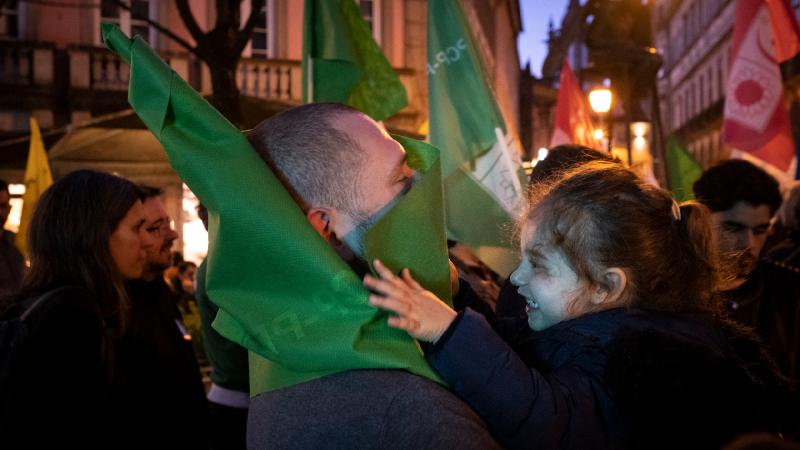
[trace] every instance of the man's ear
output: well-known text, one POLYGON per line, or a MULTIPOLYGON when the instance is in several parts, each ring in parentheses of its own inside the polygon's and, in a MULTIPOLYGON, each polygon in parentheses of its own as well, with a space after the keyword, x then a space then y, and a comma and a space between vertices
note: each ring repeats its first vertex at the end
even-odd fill
POLYGON ((331 212, 326 208, 311 208, 306 213, 306 218, 314 229, 327 241, 329 240, 332 232, 331 221, 331 212))
POLYGON ((620 300, 627 285, 627 274, 620 268, 616 267, 612 267, 606 269, 603 273, 603 283, 596 286, 590 296, 592 303, 599 306, 604 304, 609 305, 616 303, 620 300))

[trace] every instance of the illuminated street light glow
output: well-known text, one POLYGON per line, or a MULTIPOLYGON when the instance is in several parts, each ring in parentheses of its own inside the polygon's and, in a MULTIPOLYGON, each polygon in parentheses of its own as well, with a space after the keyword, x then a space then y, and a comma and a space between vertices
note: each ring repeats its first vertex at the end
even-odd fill
POLYGON ((537 154, 537 160, 544 160, 548 155, 549 151, 547 148, 541 147, 543 148, 539 148, 537 154))
POLYGON ((603 114, 609 112, 611 108, 612 98, 611 90, 607 88, 594 88, 589 94, 589 102, 591 107, 596 113, 603 114))
POLYGON ((645 137, 649 131, 650 127, 650 123, 645 121, 638 121, 631 124, 631 130, 632 134, 636 137, 645 137))

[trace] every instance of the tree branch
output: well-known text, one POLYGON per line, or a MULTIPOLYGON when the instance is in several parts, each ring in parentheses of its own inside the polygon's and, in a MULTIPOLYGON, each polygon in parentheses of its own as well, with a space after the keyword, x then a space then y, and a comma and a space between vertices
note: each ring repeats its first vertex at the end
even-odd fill
POLYGON ((252 36, 252 33, 260 17, 261 10, 264 4, 264 0, 251 0, 251 9, 250 14, 244 28, 238 32, 234 46, 234 52, 237 54, 241 54, 248 42, 252 36))
MULTIPOLYGON (((151 26, 189 51, 197 56, 202 58, 195 47, 193 47, 190 43, 163 26, 159 23, 148 18, 143 20, 151 26)), ((132 12, 132 8, 121 0, 116 0, 113 2, 120 7, 132 12)))
POLYGON ((176 5, 180 16, 183 22, 190 34, 194 39, 198 47, 202 47, 205 49, 209 44, 207 34, 202 31, 195 19, 188 4, 188 0, 175 0, 176 5))

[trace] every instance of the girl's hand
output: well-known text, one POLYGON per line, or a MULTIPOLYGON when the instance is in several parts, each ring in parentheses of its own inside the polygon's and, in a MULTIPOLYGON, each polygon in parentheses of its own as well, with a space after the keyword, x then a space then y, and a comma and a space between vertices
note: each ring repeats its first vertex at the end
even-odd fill
POLYGON ((407 267, 402 272, 402 279, 396 276, 379 261, 375 259, 374 266, 380 278, 376 278, 369 275, 364 276, 364 285, 382 295, 370 295, 369 300, 370 304, 381 309, 395 313, 396 317, 389 317, 388 324, 395 328, 402 329, 418 340, 435 343, 447 329, 458 314, 433 294, 420 286, 411 276, 407 267))

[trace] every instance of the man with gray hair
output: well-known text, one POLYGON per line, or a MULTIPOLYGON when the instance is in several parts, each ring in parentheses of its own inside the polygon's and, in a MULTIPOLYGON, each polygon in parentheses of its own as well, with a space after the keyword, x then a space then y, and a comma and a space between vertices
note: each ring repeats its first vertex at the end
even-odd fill
MULTIPOLYGON (((249 141, 291 194, 312 226, 361 277, 369 270, 364 258, 364 237, 369 228, 388 211, 411 186, 415 173, 406 163, 403 147, 388 135, 383 127, 362 113, 341 104, 319 103, 293 108, 264 121, 249 134, 249 141)), ((248 427, 248 448, 497 448, 480 418, 461 400, 445 388, 430 380, 402 370, 349 370, 258 395, 251 400, 248 427)))

